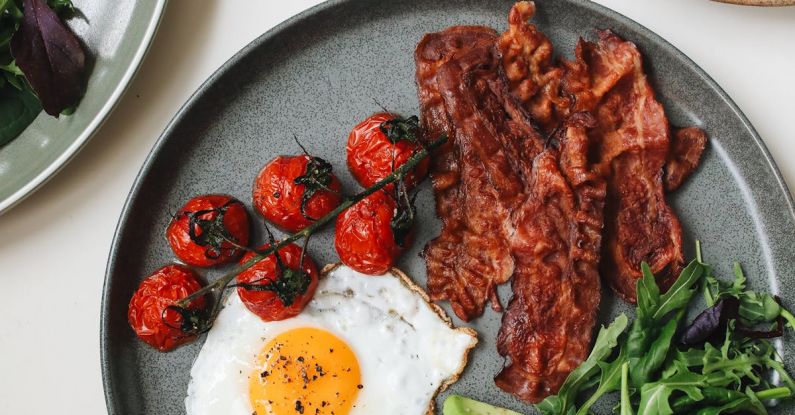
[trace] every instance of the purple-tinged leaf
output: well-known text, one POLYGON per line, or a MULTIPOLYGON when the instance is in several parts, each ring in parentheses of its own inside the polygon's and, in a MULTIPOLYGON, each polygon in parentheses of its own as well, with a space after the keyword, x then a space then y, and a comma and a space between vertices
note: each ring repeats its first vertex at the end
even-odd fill
POLYGON ((773 330, 765 331, 758 330, 742 325, 739 320, 740 300, 730 296, 720 300, 714 305, 706 309, 696 317, 692 323, 686 327, 680 339, 681 344, 688 346, 696 346, 708 341, 712 342, 720 341, 725 332, 729 320, 736 320, 734 331, 744 337, 758 339, 779 337, 783 335, 784 321, 780 315, 776 320, 777 325, 773 330))
POLYGON ((690 325, 686 327, 681 337, 680 342, 685 345, 689 346, 693 346, 701 344, 709 340, 715 340, 724 334, 726 326, 729 320, 737 319, 739 315, 739 300, 733 297, 728 297, 720 300, 711 307, 707 308, 698 315, 690 325))
POLYGON ((84 93, 85 84, 86 56, 82 46, 74 34, 48 6, 46 0, 24 0, 23 17, 19 28, 10 41, 11 53, 48 114, 57 117, 64 109, 76 105, 84 93))
POLYGON ((768 339, 775 338, 783 336, 784 332, 784 320, 782 317, 778 317, 776 321, 776 326, 774 329, 765 331, 766 330, 756 330, 742 326, 738 325, 735 330, 739 334, 745 337, 755 339, 768 339))

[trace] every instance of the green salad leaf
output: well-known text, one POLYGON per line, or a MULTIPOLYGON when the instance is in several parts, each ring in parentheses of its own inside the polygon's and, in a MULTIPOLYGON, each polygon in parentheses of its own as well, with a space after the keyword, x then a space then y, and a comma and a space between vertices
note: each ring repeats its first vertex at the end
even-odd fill
POLYGON ((12 87, 0 87, 0 147, 20 134, 36 117, 41 111, 41 105, 35 96, 28 90, 23 90, 12 87))
POLYGON ((620 409, 620 415, 634 415, 634 413, 630 398, 629 381, 629 362, 624 362, 621 367, 621 386, 620 409))
POLYGON ((672 415, 673 411, 669 403, 670 396, 676 391, 683 392, 690 399, 694 401, 699 401, 704 398, 701 389, 706 386, 702 376, 688 371, 678 374, 667 379, 663 379, 656 382, 646 384, 642 386, 640 394, 640 404, 637 413, 639 415, 672 415))
MULTIPOLYGON (((658 300, 651 316, 653 321, 660 321, 669 313, 677 311, 686 308, 696 291, 696 286, 699 282, 705 270, 704 265, 694 259, 681 273, 677 280, 666 293, 660 296, 658 300)), ((646 281, 644 285, 652 285, 656 288, 655 279, 647 264, 642 265, 644 275, 642 281, 646 281)), ((638 293, 639 297, 641 293, 639 289, 638 293)))
MULTIPOLYGON (((686 414, 713 415, 743 412, 755 414, 767 414, 764 402, 790 398, 795 391, 795 383, 770 342, 763 338, 777 332, 755 332, 746 328, 753 324, 769 324, 783 317, 795 328, 795 320, 773 295, 747 290, 745 275, 738 263, 734 267, 735 278, 731 283, 724 282, 713 275, 711 266, 704 262, 697 244, 697 258, 686 267, 669 290, 662 293, 648 265, 642 264, 642 277, 637 283, 637 300, 636 317, 625 334, 628 319, 623 314, 611 325, 601 330, 592 353, 584 363, 570 374, 557 395, 549 397, 536 406, 545 414, 568 415, 588 415, 596 402, 609 393, 618 392, 621 404, 615 409, 622 415, 659 415, 686 414), (684 327, 687 310, 700 286, 709 309, 725 298, 732 297, 739 301, 739 312, 719 326, 711 324, 713 336, 704 341, 681 343, 678 336, 684 327), (780 384, 770 384, 771 374, 776 374, 780 384)), ((689 329, 700 329, 693 325, 689 329)))
POLYGON ((705 278, 705 299, 709 307, 721 298, 734 297, 740 301, 739 312, 743 325, 752 326, 758 324, 774 322, 779 317, 784 318, 790 327, 795 328, 795 317, 787 310, 779 304, 775 297, 769 294, 747 290, 746 285, 747 280, 740 264, 735 262, 733 268, 735 278, 730 284, 719 280, 710 273, 705 278))
POLYGON ((614 391, 619 390, 621 383, 622 369, 627 362, 628 364, 623 348, 619 355, 613 361, 609 363, 602 361, 596 362, 600 370, 600 377, 595 391, 580 407, 576 414, 579 415, 588 415, 592 406, 596 403, 601 396, 614 391))
POLYGON ((673 338, 677 328, 677 320, 672 319, 665 324, 657 337, 650 345, 647 351, 641 357, 635 357, 630 359, 630 365, 632 368, 630 375, 632 387, 639 388, 650 381, 655 373, 664 363, 671 347, 673 338))
POLYGON ((710 387, 706 387, 701 390, 703 396, 700 400, 695 400, 686 395, 679 397, 672 402, 671 407, 674 413, 686 413, 696 405, 700 405, 705 406, 698 410, 697 414, 706 415, 717 415, 723 413, 730 413, 740 411, 746 411, 755 414, 767 414, 766 410, 759 400, 750 398, 748 394, 732 389, 710 387))

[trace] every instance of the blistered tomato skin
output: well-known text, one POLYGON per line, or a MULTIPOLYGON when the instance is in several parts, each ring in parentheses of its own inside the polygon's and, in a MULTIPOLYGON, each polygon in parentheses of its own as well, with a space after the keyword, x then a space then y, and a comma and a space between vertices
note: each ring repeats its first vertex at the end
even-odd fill
MULTIPOLYGON (((403 250, 396 242, 391 226, 391 222, 396 211, 396 202, 384 191, 378 191, 355 204, 337 217, 335 233, 335 247, 341 262, 359 272, 371 275, 383 275, 392 267, 403 250)), ((411 237, 404 243, 404 247, 410 245, 411 237)))
MULTIPOLYGON (((302 267, 301 262, 302 248, 295 244, 289 244, 278 250, 280 261, 285 268, 295 270, 304 270, 303 278, 310 278, 305 284, 296 284, 296 281, 287 281, 288 273, 279 267, 276 257, 272 254, 241 273, 237 277, 237 292, 245 306, 264 321, 272 321, 283 320, 298 315, 312 298, 317 287, 319 274, 317 266, 308 253, 304 254, 302 267), (269 287, 266 289, 252 289, 244 287, 245 283, 261 287, 269 287), (291 287, 302 286, 303 289, 297 290, 291 287), (288 299, 286 304, 284 300, 285 295, 288 299)), ((248 253, 240 261, 241 265, 254 257, 254 253, 248 253)), ((257 249, 261 251, 268 248, 267 244, 257 249)), ((298 274, 292 273, 292 278, 298 278, 298 274)))
MULTIPOLYGON (((374 114, 355 126, 349 135, 346 149, 347 153, 347 162, 349 169, 359 184, 366 188, 387 177, 393 170, 406 162, 414 152, 420 148, 419 144, 404 140, 399 141, 393 145, 379 127, 385 122, 397 117, 393 114, 383 112, 374 114)), ((405 183, 410 188, 417 184, 427 175, 429 163, 427 158, 420 162, 406 178, 405 183)))
POLYGON ((166 237, 175 255, 186 264, 197 267, 209 267, 231 262, 238 258, 242 251, 229 241, 241 246, 247 246, 249 239, 249 231, 250 225, 249 216, 242 202, 230 196, 213 194, 197 196, 188 201, 174 216, 169 225, 166 232, 166 237), (191 225, 193 225, 193 238, 191 234, 191 225))
MULTIPOLYGON (((179 346, 193 340, 195 336, 184 333, 180 329, 183 319, 182 315, 174 310, 166 310, 168 306, 174 305, 177 301, 195 292, 201 288, 195 273, 183 265, 169 265, 159 269, 145 279, 140 285, 130 301, 128 311, 128 322, 139 338, 146 343, 162 352, 170 351, 179 346)), ((188 309, 197 311, 205 308, 205 299, 201 296, 189 304, 188 309)))
POLYGON ((305 155, 296 156, 280 156, 274 159, 263 168, 255 180, 253 191, 253 202, 254 206, 264 218, 282 230, 289 232, 297 232, 305 228, 337 207, 341 201, 341 185, 337 177, 330 172, 331 179, 327 186, 332 192, 322 189, 316 191, 306 203, 304 213, 310 217, 308 219, 301 211, 301 203, 307 187, 303 184, 296 184, 295 179, 306 174, 310 157, 305 155))

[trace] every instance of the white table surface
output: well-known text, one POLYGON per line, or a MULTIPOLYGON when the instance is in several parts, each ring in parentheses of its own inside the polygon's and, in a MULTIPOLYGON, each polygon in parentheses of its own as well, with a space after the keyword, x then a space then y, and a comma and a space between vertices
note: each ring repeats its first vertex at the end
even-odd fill
MULTIPOLYGON (((315 0, 171 0, 150 52, 126 96, 98 134, 67 167, 39 191, 0 218, 0 408, 0 412, 11 414, 106 414, 99 363, 99 312, 106 260, 116 224, 126 196, 147 153, 176 110, 211 73, 248 42, 288 17, 319 2, 315 0)), ((763 138, 791 187, 795 182, 795 7, 772 9, 749 8, 695 0, 602 0, 598 1, 643 24, 675 45, 709 73, 740 106, 763 138)))

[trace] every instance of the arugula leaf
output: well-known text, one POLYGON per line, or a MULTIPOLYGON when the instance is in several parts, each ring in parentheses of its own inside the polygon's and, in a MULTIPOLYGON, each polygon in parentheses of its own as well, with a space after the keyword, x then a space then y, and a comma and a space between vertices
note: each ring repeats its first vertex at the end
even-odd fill
POLYGON ((684 395, 674 400, 671 406, 675 413, 684 413, 693 412, 692 408, 696 405, 709 405, 698 410, 697 414, 702 415, 718 415, 722 413, 729 413, 741 411, 746 411, 755 414, 768 414, 763 405, 758 400, 752 401, 747 394, 731 389, 707 387, 702 390, 704 397, 701 401, 694 401, 689 396, 684 395))
POLYGON ((602 396, 613 391, 619 390, 622 373, 622 368, 628 363, 625 354, 625 349, 622 347, 618 356, 610 363, 603 361, 598 361, 597 364, 600 370, 600 376, 597 388, 587 401, 582 404, 575 415, 588 415, 590 409, 598 400, 602 396))
POLYGON ((746 289, 746 282, 747 280, 742 269, 741 265, 737 260, 733 264, 733 271, 735 275, 735 279, 732 284, 731 288, 735 293, 740 293, 746 289))
POLYGON ((649 321, 645 321, 638 317, 633 322, 628 333, 626 344, 628 359, 641 358, 648 349, 656 336, 658 335, 659 327, 655 326, 649 321))
MULTIPOLYGON (((780 361, 776 355, 772 356, 768 355, 764 362, 764 367, 774 370, 779 376, 786 386, 791 392, 795 393, 795 381, 788 372, 780 361)), ((771 354, 774 354, 774 350, 771 346, 771 354)))
POLYGON ((743 402, 741 406, 739 404, 737 409, 752 410, 756 410, 758 414, 767 414, 767 411, 765 407, 762 403, 758 396, 750 387, 746 387, 745 392, 748 397, 748 402, 746 403, 743 402))
POLYGON ((747 291, 742 294, 739 309, 739 313, 745 322, 752 324, 768 322, 774 321, 781 313, 781 307, 770 294, 762 294, 750 291, 747 291))
POLYGON ((688 369, 693 367, 702 366, 706 352, 703 350, 692 348, 685 351, 676 349, 675 350, 672 357, 666 365, 666 369, 662 373, 662 377, 665 378, 669 377, 681 371, 680 368, 686 368, 688 369))
POLYGON ((643 320, 650 320, 658 308, 660 301, 660 292, 654 275, 646 262, 642 262, 641 265, 642 276, 636 284, 637 298, 637 318, 643 320))
POLYGON ((670 313, 686 308, 696 291, 694 287, 699 281, 705 269, 704 265, 694 260, 684 268, 680 275, 668 291, 661 295, 654 275, 646 262, 641 264, 642 276, 637 283, 637 319, 643 324, 648 324, 652 322, 659 322, 670 313))
POLYGON ((754 370, 754 365, 764 364, 765 359, 750 354, 740 353, 733 357, 709 344, 709 343, 704 344, 705 350, 702 373, 706 375, 712 375, 709 383, 714 386, 728 386, 732 384, 740 384, 744 378, 756 385, 762 380, 754 370))
POLYGON ((662 366, 665 361, 675 333, 677 328, 677 319, 671 319, 663 327, 659 335, 650 346, 648 351, 641 357, 637 357, 631 358, 629 362, 631 367, 630 374, 631 383, 633 387, 639 388, 651 380, 653 374, 662 366))
POLYGON ((621 367, 621 384, 620 411, 620 415, 634 415, 634 413, 630 398, 628 374, 629 370, 629 362, 624 362, 621 367))
POLYGON ((4 145, 20 134, 36 117, 42 109, 36 97, 29 90, 22 90, 6 86, 0 89, 0 146, 4 145))
POLYGON ((690 372, 685 372, 676 375, 670 378, 651 383, 646 384, 641 388, 640 403, 638 411, 638 415, 672 415, 673 411, 669 404, 669 398, 673 392, 678 391, 685 393, 691 399, 695 401, 701 401, 704 397, 702 390, 705 386, 703 376, 690 372))
POLYGON ((567 415, 575 412, 575 398, 584 385, 596 378, 600 368, 597 364, 610 356, 619 343, 619 338, 626 328, 629 320, 625 314, 621 314, 607 327, 602 327, 599 332, 593 348, 588 358, 566 378, 557 395, 551 395, 535 406, 543 413, 549 415, 567 415))
POLYGON ((773 322, 780 317, 784 318, 790 327, 795 328, 795 317, 788 310, 781 306, 773 295, 747 290, 746 285, 747 279, 739 263, 735 262, 733 268, 735 278, 731 284, 724 283, 709 273, 705 278, 705 288, 704 293, 708 306, 712 305, 710 299, 715 302, 722 298, 733 297, 740 301, 739 312, 741 323, 748 326, 773 322))
POLYGON ((658 334, 658 326, 652 323, 652 316, 657 309, 660 302, 660 293, 655 278, 648 265, 645 262, 641 264, 642 276, 636 284, 637 298, 636 318, 633 322, 628 333, 627 346, 627 355, 629 359, 636 359, 641 357, 651 344, 653 340, 658 334))
POLYGON ((669 380, 676 376, 689 373, 698 375, 704 386, 701 390, 703 398, 684 395, 674 398, 671 404, 672 413, 695 413, 707 415, 745 411, 757 414, 767 413, 759 399, 769 400, 789 397, 792 393, 791 387, 795 386, 780 362, 776 360, 775 350, 768 342, 761 340, 739 340, 731 338, 732 331, 731 327, 726 330, 726 339, 719 349, 706 342, 703 350, 693 348, 676 353, 669 366, 663 373, 663 379, 669 380), (760 368, 765 369, 781 370, 783 381, 789 386, 774 388, 756 393, 750 387, 754 385, 758 385, 762 382, 760 368), (692 372, 688 369, 700 367, 699 373, 692 372), (745 393, 738 392, 743 385, 747 386, 745 393))
MULTIPOLYGON (((667 292, 660 297, 659 302, 651 318, 658 321, 669 313, 686 308, 696 291, 695 286, 699 281, 704 272, 705 268, 700 262, 693 260, 681 273, 675 282, 667 292)), ((647 265, 646 269, 650 271, 647 265)))
MULTIPOLYGON (((627 355, 631 362, 636 362, 648 352, 657 338, 662 327, 667 327, 666 335, 676 331, 676 326, 671 327, 663 326, 663 319, 672 312, 678 312, 685 309, 696 291, 695 287, 706 268, 695 259, 685 268, 672 286, 666 293, 661 295, 654 276, 646 262, 641 264, 642 277, 637 284, 637 316, 630 329, 627 341, 627 355)), ((636 367, 631 363, 630 372, 634 386, 639 387, 637 375, 632 375, 636 367)), ((664 351, 667 352, 667 346, 664 351)))
POLYGON ((740 300, 739 312, 745 323, 754 324, 774 321, 780 314, 781 308, 774 298, 768 294, 763 294, 746 290, 746 278, 740 264, 736 261, 733 266, 735 278, 731 286, 725 287, 717 279, 713 286, 717 287, 715 296, 720 297, 732 296, 740 300))

